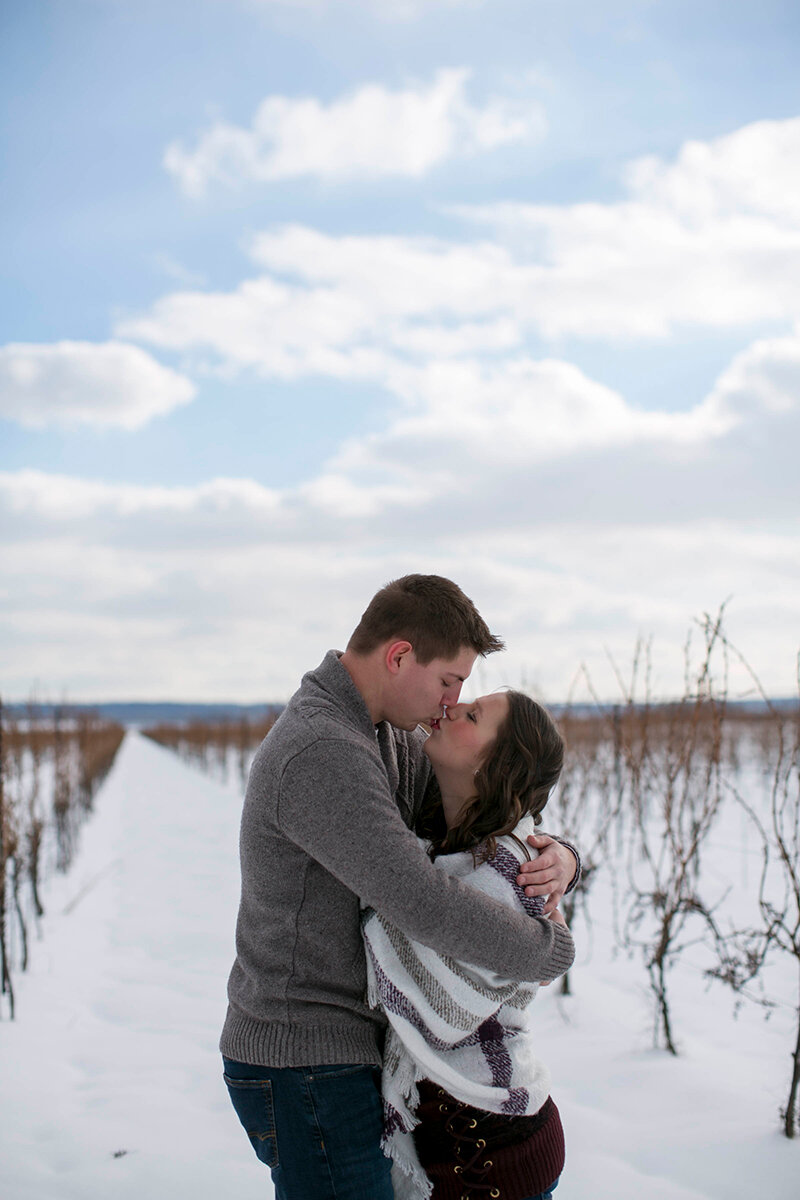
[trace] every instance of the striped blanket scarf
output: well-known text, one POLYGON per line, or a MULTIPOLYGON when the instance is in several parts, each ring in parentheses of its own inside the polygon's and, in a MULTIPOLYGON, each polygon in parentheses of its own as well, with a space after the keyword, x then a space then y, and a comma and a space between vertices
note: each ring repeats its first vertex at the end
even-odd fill
MULTIPOLYGON (((513 1116, 536 1114, 550 1093, 550 1075, 546 1066, 534 1055, 527 1017, 539 985, 504 979, 493 972, 440 955, 410 938, 372 908, 362 913, 362 928, 366 949, 370 1006, 384 1008, 388 1021, 382 1081, 384 1120, 383 1150, 393 1159, 393 1179, 396 1200, 420 1200, 430 1195, 433 1186, 418 1161, 411 1132, 418 1122, 415 1113, 419 1101, 418 1080, 429 1079, 461 1101, 483 1110, 513 1116)), ((475 867, 471 851, 439 856, 434 865, 490 896, 534 916, 542 914, 543 898, 528 899, 515 881, 525 852, 510 836, 497 839, 497 855, 475 867)), ((520 840, 537 831, 532 817, 524 817, 513 832, 520 840)))

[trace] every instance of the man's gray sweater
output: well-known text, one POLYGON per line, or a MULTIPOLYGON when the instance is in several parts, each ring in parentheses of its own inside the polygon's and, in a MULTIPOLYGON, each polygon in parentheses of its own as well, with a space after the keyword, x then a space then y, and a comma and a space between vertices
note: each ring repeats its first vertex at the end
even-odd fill
POLYGON ((520 915, 435 869, 410 829, 431 773, 422 749, 424 732, 402 733, 385 723, 374 728, 365 703, 335 651, 330 651, 316 671, 309 672, 254 757, 245 798, 240 837, 242 888, 236 935, 236 957, 228 984, 229 1005, 220 1045, 224 1056, 247 1063, 274 1067, 340 1063, 379 1063, 385 1020, 366 1005, 366 966, 360 927, 360 899, 386 916, 410 936, 439 952, 521 980, 549 981, 566 972, 575 951, 569 929, 548 920, 520 915))

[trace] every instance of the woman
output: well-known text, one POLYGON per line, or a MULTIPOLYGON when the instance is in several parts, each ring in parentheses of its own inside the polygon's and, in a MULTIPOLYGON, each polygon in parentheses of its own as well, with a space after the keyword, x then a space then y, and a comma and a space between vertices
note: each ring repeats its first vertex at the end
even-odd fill
MULTIPOLYGON (((410 939, 373 910, 366 910, 363 925, 372 1005, 382 1004, 389 1020, 383 1067, 384 1148, 394 1161, 395 1198, 429 1197, 433 1200, 471 1200, 486 1196, 508 1200, 549 1200, 564 1163, 563 1133, 557 1108, 549 1096, 550 1073, 535 1054, 527 1015, 539 983, 503 979, 487 970, 446 959, 410 939)), ((546 711, 524 694, 511 690, 450 707, 433 728, 425 748, 435 774, 416 827, 437 867, 542 920, 542 899, 528 899, 515 882, 521 860, 531 856, 524 839, 533 832, 563 765, 563 740, 546 711)), ((575 950, 562 916, 556 911, 548 918, 558 926, 549 980, 568 970, 575 950)))

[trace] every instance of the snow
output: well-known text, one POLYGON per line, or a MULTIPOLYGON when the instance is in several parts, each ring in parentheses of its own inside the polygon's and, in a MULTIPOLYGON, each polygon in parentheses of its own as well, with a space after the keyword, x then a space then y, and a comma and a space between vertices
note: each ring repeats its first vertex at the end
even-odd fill
MULTIPOLYGON (((225 985, 231 962, 238 887, 237 842, 240 787, 234 774, 227 784, 212 780, 131 731, 97 800, 70 873, 50 880, 40 938, 33 940, 28 973, 16 976, 17 1019, 0 1023, 0 1194, 4 1200, 169 1200, 177 1194, 203 1200, 234 1195, 240 1200, 269 1200, 273 1193, 268 1171, 258 1163, 235 1117, 222 1082, 217 1042, 225 1010, 225 985)), ((652 1049, 651 1012, 640 962, 615 954, 599 906, 591 931, 578 921, 579 960, 572 977, 575 996, 562 998, 556 985, 540 992, 536 1019, 567 1136, 568 1162, 557 1195, 563 1200, 732 1200, 758 1195, 794 1200, 800 1195, 800 1144, 780 1136, 777 1113, 786 1089, 792 1040, 792 972, 775 981, 776 994, 786 998, 768 1021, 752 1006, 734 1016, 732 1000, 719 984, 709 990, 699 967, 676 970, 674 980, 675 1025, 682 1053, 679 1059, 652 1049)))
POLYGON ((238 892, 237 842, 240 796, 184 766, 177 758, 136 734, 128 733, 111 774, 95 800, 96 814, 84 829, 78 859, 67 877, 55 879, 48 894, 41 940, 34 943, 28 975, 16 977, 17 1018, 0 1024, 1 1057, 0 1194, 7 1200, 93 1200, 97 1198, 152 1200, 188 1193, 196 1200, 235 1194, 243 1200, 272 1196, 268 1173, 255 1160, 230 1105, 222 1079, 217 1043, 225 1009, 225 985, 233 954, 233 934, 238 892))

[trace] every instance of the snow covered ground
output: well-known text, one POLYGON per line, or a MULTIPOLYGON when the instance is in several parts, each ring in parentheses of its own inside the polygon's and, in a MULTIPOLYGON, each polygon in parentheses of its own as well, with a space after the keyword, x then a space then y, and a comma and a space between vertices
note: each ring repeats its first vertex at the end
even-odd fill
MULTIPOLYGON (((101 793, 70 875, 52 880, 46 895, 47 915, 26 976, 16 975, 17 1020, 0 1022, 0 1196, 8 1200, 169 1200, 177 1195, 199 1200, 268 1200, 273 1195, 268 1172, 257 1163, 231 1108, 221 1078, 217 1040, 224 1012, 238 887, 236 844, 240 795, 239 782, 216 783, 135 733, 129 733, 101 793)), ((574 996, 564 1001, 551 986, 537 1000, 542 1052, 551 1067, 568 1143, 568 1163, 558 1194, 562 1200, 741 1200, 755 1196, 794 1200, 800 1196, 800 1144, 780 1137, 777 1114, 788 1080, 792 1012, 781 1006, 767 1023, 759 1012, 746 1008, 734 1019, 732 1001, 721 988, 708 992, 699 970, 681 969, 675 977, 675 1024, 683 1055, 679 1060, 651 1049, 650 1012, 640 964, 612 954, 610 932, 597 916, 591 936, 582 924, 575 929, 581 949, 573 976, 574 996)), ((791 999, 793 977, 788 972, 779 990, 791 999)))

